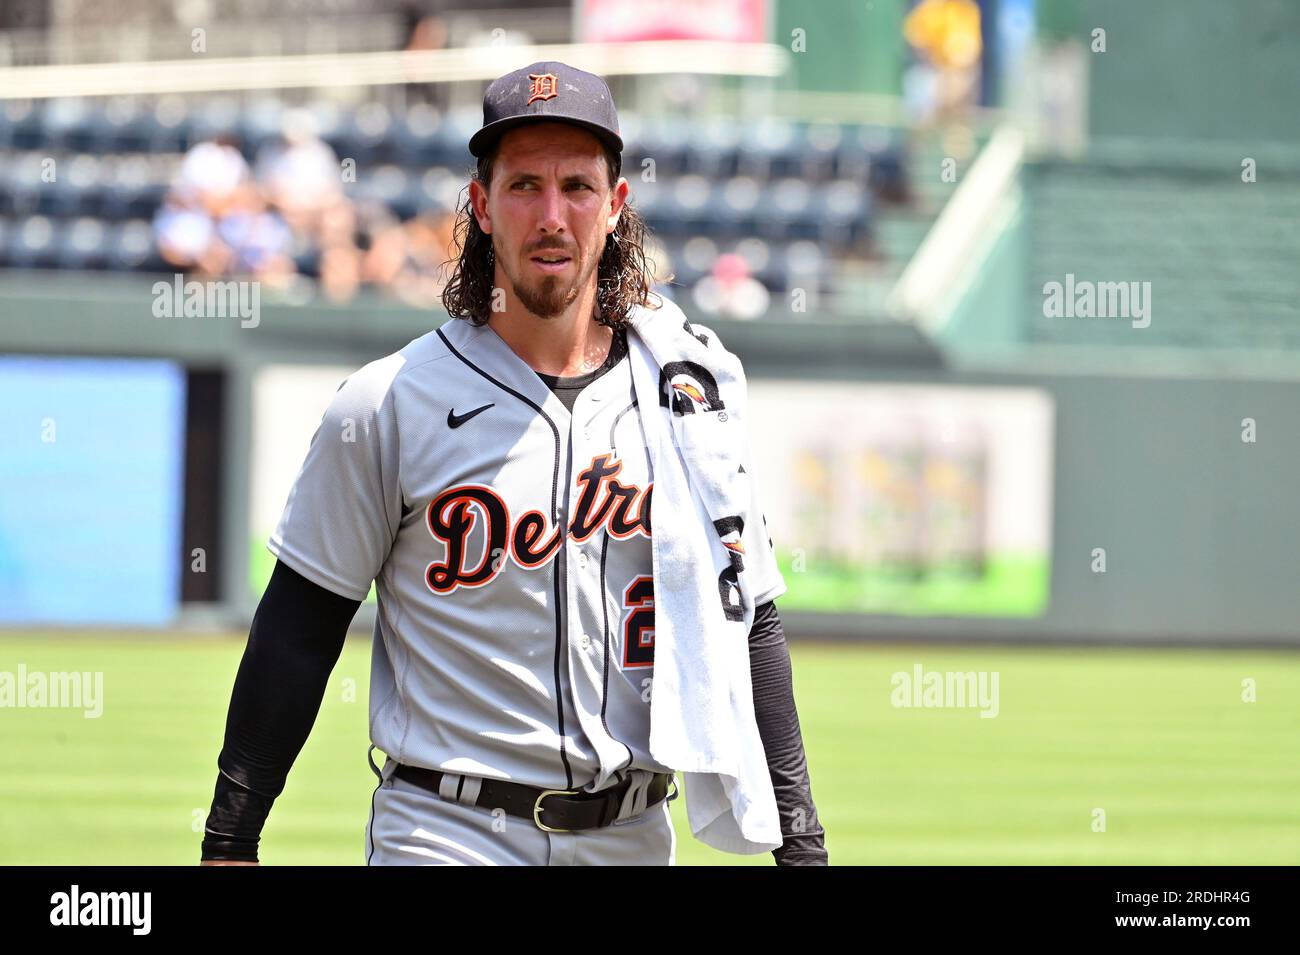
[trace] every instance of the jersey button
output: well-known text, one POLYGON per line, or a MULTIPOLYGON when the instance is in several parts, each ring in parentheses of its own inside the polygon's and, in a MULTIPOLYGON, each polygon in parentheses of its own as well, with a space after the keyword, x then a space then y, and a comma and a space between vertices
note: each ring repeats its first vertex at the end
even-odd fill
POLYGON ((584 569, 587 567, 588 561, 587 555, 583 553, 579 553, 577 560, 577 563, 580 569, 584 569))
POLYGON ((589 651, 591 647, 591 639, 585 632, 581 637, 580 642, 580 646, 583 651, 589 651))

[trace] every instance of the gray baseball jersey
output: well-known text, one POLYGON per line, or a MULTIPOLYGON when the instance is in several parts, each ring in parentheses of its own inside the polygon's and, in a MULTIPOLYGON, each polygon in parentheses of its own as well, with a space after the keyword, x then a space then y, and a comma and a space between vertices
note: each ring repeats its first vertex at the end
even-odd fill
MULTIPOLYGON (((648 754, 654 643, 651 498, 653 480, 627 357, 582 390, 571 411, 492 328, 453 318, 400 351, 364 367, 341 384, 316 433, 268 548, 281 560, 313 582, 347 598, 362 599, 375 581, 378 601, 372 664, 370 727, 373 742, 396 762, 553 788, 599 790, 619 783, 629 769, 668 772, 648 754)), ((745 455, 755 505, 742 537, 757 606, 786 591, 761 514, 749 453, 745 455)))

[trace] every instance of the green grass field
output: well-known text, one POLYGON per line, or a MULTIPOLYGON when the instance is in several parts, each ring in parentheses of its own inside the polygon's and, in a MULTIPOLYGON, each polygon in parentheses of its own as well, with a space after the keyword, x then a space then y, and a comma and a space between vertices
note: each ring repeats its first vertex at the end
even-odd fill
MULTIPOLYGON (((816 797, 832 864, 1300 864, 1300 655, 1268 652, 815 646, 794 644, 795 685, 816 797), (920 663, 926 670, 997 671, 1001 712, 988 720, 972 709, 904 709, 891 706, 891 675, 920 663), (1254 680, 1257 702, 1241 699, 1245 679, 1254 680), (1105 832, 1094 831, 1095 810, 1105 812, 1105 832)), ((104 714, 89 720, 79 710, 0 708, 0 864, 189 864, 197 861, 202 821, 210 800, 230 689, 244 637, 0 634, 0 671, 104 671, 104 714)), ((360 864, 373 777, 366 765, 369 640, 351 640, 334 674, 319 719, 264 832, 262 858, 267 864, 360 864)), ((679 864, 771 864, 770 856, 750 858, 715 853, 688 835, 683 800, 676 801, 679 864)))

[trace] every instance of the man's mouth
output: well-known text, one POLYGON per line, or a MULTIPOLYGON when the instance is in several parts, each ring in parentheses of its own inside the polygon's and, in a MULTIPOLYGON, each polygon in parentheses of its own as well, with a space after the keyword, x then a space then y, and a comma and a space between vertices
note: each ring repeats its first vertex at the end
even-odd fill
POLYGON ((530 260, 540 269, 545 272, 561 272, 570 263, 571 257, 566 254, 555 251, 545 251, 531 256, 530 260))

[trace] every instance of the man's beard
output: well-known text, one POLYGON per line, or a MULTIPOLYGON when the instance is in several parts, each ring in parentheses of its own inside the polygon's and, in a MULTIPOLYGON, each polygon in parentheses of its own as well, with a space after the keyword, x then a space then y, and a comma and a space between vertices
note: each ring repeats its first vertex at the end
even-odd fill
POLYGON ((510 277, 514 294, 527 311, 540 318, 549 319, 561 315, 577 298, 581 289, 585 286, 595 268, 596 263, 592 263, 571 283, 561 276, 541 275, 535 284, 529 285, 514 277, 510 277))
POLYGON ((515 296, 530 313, 544 319, 558 317, 578 296, 578 283, 571 284, 559 277, 551 276, 544 276, 534 285, 522 285, 516 281, 511 281, 515 296))

